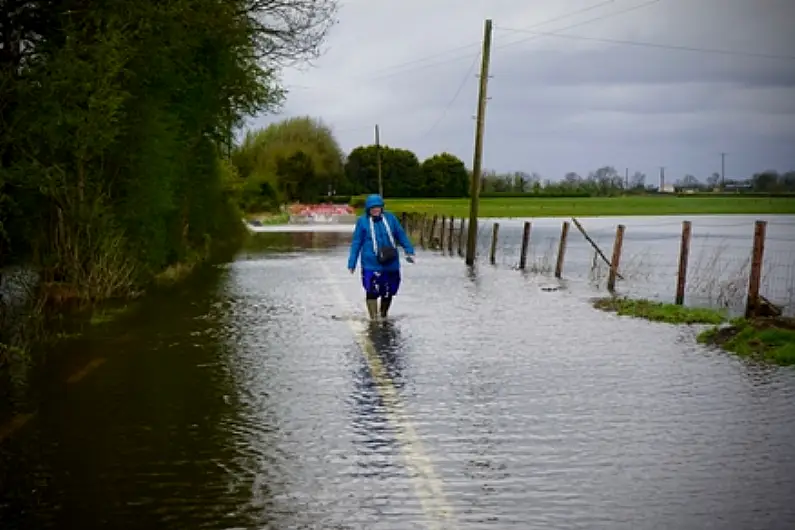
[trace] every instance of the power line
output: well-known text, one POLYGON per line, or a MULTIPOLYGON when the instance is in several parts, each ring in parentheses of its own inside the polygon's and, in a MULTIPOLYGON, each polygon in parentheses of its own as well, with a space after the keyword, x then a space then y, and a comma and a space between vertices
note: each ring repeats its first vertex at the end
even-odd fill
MULTIPOLYGON (((453 52, 480 46, 480 42, 476 42, 449 49, 420 58, 400 63, 394 64, 378 70, 374 70, 372 73, 386 72, 398 68, 398 69, 403 67, 428 61, 428 60, 446 55, 453 52)), ((465 56, 468 57, 472 54, 470 53, 465 56)), ((480 54, 479 50, 475 53, 480 54)), ((451 59, 455 61, 459 59, 451 59)))
MULTIPOLYGON (((472 62, 460 84, 453 96, 444 109, 440 116, 422 137, 423 139, 434 130, 443 119, 447 112, 457 99, 466 84, 472 71, 475 67, 481 54, 474 55, 473 62, 472 62)), ((563 14, 558 16, 532 25, 530 28, 548 24, 553 22, 592 10, 614 2, 616 0, 606 0, 597 4, 571 12, 563 14)))
MULTIPOLYGON (((478 48, 476 57, 479 57, 481 42, 478 41, 465 45, 452 48, 417 59, 392 65, 375 71, 370 73, 386 72, 395 69, 399 69, 403 67, 428 61, 433 58, 440 57, 456 51, 460 51, 474 47, 478 48)), ((615 0, 604 0, 594 5, 576 10, 548 19, 535 23, 527 28, 530 29, 546 25, 559 20, 577 15, 615 2, 615 0)), ((471 57, 471 53, 464 55, 446 59, 442 61, 427 65, 428 67, 460 60, 471 57)), ((393 75, 400 75, 396 73, 393 75)), ((412 71, 413 69, 407 70, 412 71)))
MULTIPOLYGON (((473 61, 459 86, 451 99, 445 107, 441 114, 428 130, 423 134, 422 138, 426 138, 441 122, 460 94, 477 62, 479 55, 475 55, 473 61)), ((544 25, 590 11, 606 5, 614 3, 615 0, 606 0, 596 4, 570 12, 533 24, 528 29, 544 25)), ((658 2, 659 0, 654 0, 640 6, 634 6, 631 8, 614 13, 605 15, 569 26, 570 27, 577 27, 581 25, 613 16, 658 2)), ((521 40, 503 45, 504 47, 531 39, 519 39, 521 40)), ((465 57, 460 57, 452 60, 459 60, 465 57)))
POLYGON ((438 118, 427 131, 423 134, 422 139, 426 138, 441 122, 444 118, 449 109, 450 109, 461 93, 468 80, 469 80, 481 54, 477 54, 470 66, 467 70, 461 82, 453 96, 447 104, 438 118))
MULTIPOLYGON (((374 81, 403 75, 409 72, 419 71, 455 62, 479 57, 480 51, 459 55, 413 68, 403 69, 403 67, 425 62, 433 58, 444 56, 452 52, 471 48, 476 46, 480 47, 481 43, 477 42, 442 51, 406 62, 400 63, 376 70, 365 76, 353 77, 351 81, 374 81), (386 72, 381 75, 372 75, 379 72, 386 72)), ((532 24, 529 28, 534 28, 587 12, 614 2, 616 0, 606 0, 599 3, 532 24)), ((648 4, 659 2, 661 0, 654 0, 645 4, 591 19, 559 29, 561 31, 581 26, 592 22, 619 15, 643 7, 648 4)), ((496 46, 493 49, 501 48, 528 41, 539 36, 534 36, 496 46)), ((312 89, 316 87, 293 85, 297 88, 312 89)))
MULTIPOLYGON (((650 6, 662 0, 649 0, 647 2, 618 11, 606 14, 560 28, 556 31, 563 31, 575 28, 650 6)), ((463 55, 432 63, 415 69, 411 69, 375 77, 361 78, 361 80, 377 80, 402 75, 408 72, 420 70, 453 62, 472 58, 473 54, 469 54, 463 55)), ((612 2, 612 0, 584 8, 534 24, 530 28, 535 27, 592 10, 612 2)), ((532 35, 532 36, 503 44, 495 46, 492 49, 500 49, 529 41, 544 35, 532 35)))
POLYGON ((582 36, 566 34, 562 34, 555 32, 540 32, 527 29, 517 29, 498 26, 498 29, 514 32, 529 33, 540 36, 550 36, 568 39, 589 41, 645 47, 695 52, 719 54, 735 56, 745 56, 757 58, 761 58, 785 60, 795 60, 795 56, 790 56, 769 54, 754 52, 748 52, 736 50, 729 50, 665 44, 637 41, 582 36))
MULTIPOLYGON (((606 14, 558 29, 558 32, 572 29, 620 15, 630 12, 648 7, 661 1, 662 0, 649 0, 647 2, 618 11, 606 14)), ((503 48, 526 42, 544 36, 543 34, 536 34, 529 37, 498 46, 495 48, 503 48)))

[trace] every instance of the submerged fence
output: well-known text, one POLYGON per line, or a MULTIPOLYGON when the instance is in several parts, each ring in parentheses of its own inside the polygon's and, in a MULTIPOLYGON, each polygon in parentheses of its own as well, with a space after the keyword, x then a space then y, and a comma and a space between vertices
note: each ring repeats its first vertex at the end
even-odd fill
MULTIPOLYGON (((795 314, 795 223, 779 221, 744 221, 716 222, 715 218, 682 222, 666 219, 642 218, 630 225, 619 224, 610 219, 556 220, 546 218, 529 220, 479 220, 476 255, 479 262, 487 257, 488 263, 568 281, 579 281, 625 295, 688 305, 725 308, 735 313, 758 314, 760 310, 781 308, 784 314, 795 314)), ((401 220, 415 242, 422 248, 461 257, 466 254, 468 219, 404 213, 401 220)))

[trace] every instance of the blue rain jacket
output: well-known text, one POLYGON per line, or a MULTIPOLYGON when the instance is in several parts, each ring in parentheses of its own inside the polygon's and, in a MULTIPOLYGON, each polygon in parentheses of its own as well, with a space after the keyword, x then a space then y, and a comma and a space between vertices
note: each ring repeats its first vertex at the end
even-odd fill
POLYGON ((398 219, 394 214, 383 210, 384 204, 383 198, 376 193, 367 197, 365 204, 365 212, 357 221, 354 231, 348 259, 348 269, 354 269, 361 253, 361 266, 362 270, 383 271, 396 271, 400 269, 400 254, 398 249, 398 258, 385 266, 378 262, 373 246, 370 230, 370 209, 374 207, 382 207, 382 214, 378 217, 374 217, 373 222, 378 248, 392 245, 383 223, 388 222, 396 246, 404 249, 407 254, 414 254, 414 249, 398 219))

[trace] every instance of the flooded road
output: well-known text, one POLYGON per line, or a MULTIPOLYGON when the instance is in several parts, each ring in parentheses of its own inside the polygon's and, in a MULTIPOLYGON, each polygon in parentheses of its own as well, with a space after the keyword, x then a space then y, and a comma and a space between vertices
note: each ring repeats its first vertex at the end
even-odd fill
POLYGON ((346 272, 347 236, 334 234, 262 234, 232 263, 204 272, 191 283, 151 296, 124 316, 67 345, 46 374, 11 393, 15 417, 28 417, 0 442, 0 528, 279 528, 357 529, 428 528, 783 529, 795 526, 795 370, 761 367, 695 344, 695 329, 622 318, 592 310, 587 299, 594 294, 578 284, 550 293, 539 288, 550 281, 483 265, 472 275, 459 259, 425 252, 414 266, 407 265, 391 323, 370 328, 362 319, 365 313, 359 278, 346 272))

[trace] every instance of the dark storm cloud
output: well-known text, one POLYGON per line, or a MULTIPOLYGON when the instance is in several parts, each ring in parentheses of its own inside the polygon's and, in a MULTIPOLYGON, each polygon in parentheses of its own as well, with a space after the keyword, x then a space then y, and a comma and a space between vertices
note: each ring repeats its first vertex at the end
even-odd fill
MULTIPOLYGON (((648 5, 648 0, 621 0, 535 30, 556 31, 570 23, 588 22, 567 32, 587 39, 563 38, 510 31, 599 4, 599 0, 565 0, 528 3, 520 0, 424 1, 371 0, 349 5, 341 14, 341 25, 329 40, 329 52, 307 73, 286 72, 286 83, 297 85, 288 99, 283 115, 307 114, 322 117, 333 126, 345 150, 372 141, 374 123, 380 123, 384 142, 412 149, 421 157, 446 149, 471 164, 478 79, 476 58, 483 18, 493 17, 495 25, 484 156, 487 167, 536 171, 557 178, 569 170, 584 172, 604 164, 632 167, 652 174, 660 164, 673 170, 703 175, 713 172, 721 151, 731 152, 728 168, 744 174, 770 167, 789 170, 795 162, 795 61, 604 43, 589 39, 612 39, 778 55, 795 55, 792 33, 795 3, 790 0, 662 0, 648 5), (642 8, 616 16, 634 5, 642 8)), ((257 121, 260 125, 282 117, 270 116, 257 121)))

